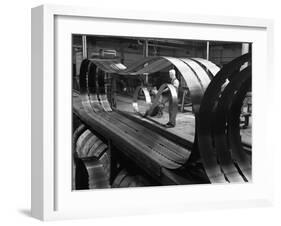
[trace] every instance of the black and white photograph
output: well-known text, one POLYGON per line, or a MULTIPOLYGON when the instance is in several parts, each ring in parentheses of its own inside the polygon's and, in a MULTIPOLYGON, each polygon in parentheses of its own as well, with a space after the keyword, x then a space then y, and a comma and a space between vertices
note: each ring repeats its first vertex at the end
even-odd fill
POLYGON ((72 190, 179 185, 246 183, 252 183, 252 43, 209 40, 175 39, 148 37, 105 36, 86 34, 72 34, 72 80, 72 190))
POLYGON ((2 80, 1 139, 1 192, 0 221, 2 226, 36 226, 45 222, 49 225, 72 226, 78 225, 89 226, 161 226, 202 225, 206 226, 269 225, 281 225, 281 153, 280 149, 281 107, 281 17, 279 1, 270 0, 254 2, 242 0, 231 1, 217 0, 186 1, 182 0, 165 1, 95 0, 72 1, 66 0, 46 1, 30 0, 25 1, 11 0, 2 2, 1 21, 2 25, 1 46, 2 80))

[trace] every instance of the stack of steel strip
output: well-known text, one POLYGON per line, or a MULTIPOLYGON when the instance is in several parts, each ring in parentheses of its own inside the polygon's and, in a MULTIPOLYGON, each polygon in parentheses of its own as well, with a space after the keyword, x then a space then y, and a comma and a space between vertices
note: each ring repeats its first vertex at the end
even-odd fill
POLYGON ((76 150, 76 143, 80 135, 87 129, 85 125, 83 124, 81 124, 74 132, 72 138, 72 152, 73 156, 72 161, 72 189, 75 190, 76 188, 76 168, 78 156, 76 150))
MULTIPOLYGON (((85 88, 87 91, 88 96, 90 105, 92 109, 96 112, 102 111, 103 109, 100 103, 97 92, 97 73, 98 69, 96 65, 91 62, 90 61, 88 65, 86 65, 86 68, 88 68, 88 71, 86 71, 86 77, 84 78, 87 78, 86 83, 84 82, 82 82, 83 86, 85 83, 86 87, 85 88)), ((87 102, 87 95, 85 99, 87 102)), ((82 79, 80 78, 80 80, 84 80, 82 79)), ((83 88, 82 86, 81 88, 83 88)), ((81 74, 80 75, 81 77, 81 74)))
MULTIPOLYGON (((85 90, 88 90, 88 96, 91 98, 90 105, 84 102, 84 104, 86 109, 91 110, 91 104, 94 112, 99 112, 102 105, 100 101, 98 105, 93 104, 96 99, 90 97, 96 97, 98 92, 97 92, 96 88, 90 88, 95 87, 95 83, 93 80, 97 79, 92 72, 91 67, 95 67, 93 65, 109 73, 113 73, 132 75, 147 73, 153 73, 168 67, 168 66, 172 66, 176 67, 183 77, 188 85, 189 89, 190 89, 193 106, 193 110, 196 115, 199 109, 201 100, 204 92, 210 81, 207 74, 203 69, 197 62, 187 59, 179 59, 171 57, 152 57, 141 61, 141 63, 138 63, 124 70, 118 70, 113 66, 118 63, 114 61, 106 60, 91 60, 88 73, 85 73, 86 76, 80 75, 80 79, 89 82, 81 82, 79 83, 86 86, 85 90)), ((167 86, 171 92, 172 96, 170 105, 172 114, 177 114, 177 93, 172 85, 167 85, 162 87, 163 90, 167 86)), ((179 161, 177 158, 176 165, 175 162, 167 164, 167 167, 174 168, 180 167, 178 166, 179 161)), ((108 120, 118 124, 117 121, 112 121, 113 119, 112 114, 108 120)), ((161 157, 168 157, 159 152, 158 155, 164 155, 161 157)), ((156 102, 152 105, 151 109, 156 106, 156 102)), ((182 159, 187 160, 189 155, 182 159)), ((121 117, 118 113, 117 120, 121 117)), ((146 98, 149 106, 150 101, 146 98)), ((105 111, 108 112, 105 108, 101 108, 105 111)), ((158 100, 161 93, 159 91, 158 100)), ((181 166, 184 162, 180 161, 181 166)), ((103 115, 104 118, 109 115, 103 115)), ((171 160, 170 156, 167 158, 171 160)), ((127 68, 125 67, 118 67, 121 68, 127 68)), ((179 152, 176 149, 175 152, 179 152)), ((157 96, 155 99, 157 100, 157 96)), ((162 152, 166 152, 162 150, 162 152)))
POLYGON ((83 123, 74 131, 73 138, 73 144, 74 158, 75 166, 73 170, 73 189, 82 189, 103 188, 109 188, 109 176, 110 170, 109 157, 106 151, 108 146, 103 142, 88 129, 86 127, 83 123), (76 174, 80 176, 75 177, 76 174), (76 184, 76 178, 78 179, 76 184))
MULTIPOLYGON (((92 64, 109 73, 116 73, 122 75, 133 76, 137 74, 152 73, 163 69, 171 65, 177 68, 183 77, 190 91, 193 109, 196 119, 196 127, 198 132, 199 148, 204 165, 211 182, 234 182, 247 181, 251 180, 251 169, 249 156, 245 156, 241 143, 239 131, 239 121, 241 102, 250 83, 250 69, 248 68, 240 72, 241 65, 248 61, 244 56, 224 67, 213 80, 212 85, 209 86, 210 81, 217 73, 219 69, 213 64, 206 60, 197 58, 191 59, 180 59, 169 57, 154 57, 145 59, 138 63, 127 68, 121 65, 117 66, 118 62, 102 61, 92 61, 92 64), (216 125, 212 122, 219 121, 216 125)), ((91 80, 97 79, 89 75, 86 68, 85 75, 80 83, 81 85, 82 103, 89 115, 93 112, 98 112, 102 119, 106 119, 108 124, 116 125, 116 132, 124 135, 131 134, 135 136, 139 136, 139 132, 144 130, 138 128, 139 125, 133 125, 133 120, 125 124, 125 118, 114 112, 109 115, 108 110, 99 103, 95 105, 92 97, 96 97, 98 91, 92 88, 91 80), (87 97, 91 100, 87 102, 87 97)), ((147 155, 163 166, 169 168, 178 168, 188 159, 190 152, 181 160, 168 150, 158 150, 158 152, 153 149, 154 144, 150 144, 143 136, 144 142, 148 142, 148 147, 155 151, 147 150, 147 155)), ((146 98, 148 106, 153 106, 148 96, 146 98)), ((146 96, 147 92, 144 88, 138 88, 138 92, 142 89, 146 96)), ((139 109, 134 105, 136 111, 139 109)), ((141 142, 139 146, 144 146, 141 142)))
MULTIPOLYGON (((98 88, 99 86, 98 95, 100 103, 100 104, 104 110, 105 111, 110 112, 108 111, 112 111, 112 110, 109 103, 106 92, 105 91, 105 72, 104 72, 100 70, 98 68, 96 72, 98 76, 98 88)), ((90 74, 89 76, 91 76, 90 74)))
POLYGON ((118 174, 114 180, 112 186, 113 188, 130 187, 136 187, 151 186, 155 184, 151 182, 145 177, 140 174, 133 173, 129 173, 129 171, 125 169, 122 169, 118 174))
MULTIPOLYGON (((99 127, 106 131, 108 136, 112 135, 116 142, 126 142, 121 144, 123 144, 135 147, 139 147, 137 151, 141 152, 142 156, 148 161, 152 161, 154 165, 162 166, 171 169, 175 169, 181 167, 188 159, 190 151, 183 148, 167 140, 158 134, 127 118, 115 112, 110 112, 103 108, 96 110, 97 106, 93 105, 90 98, 92 96, 97 96, 97 88, 89 87, 90 84, 95 87, 95 84, 92 80, 97 78, 91 73, 92 62, 87 61, 88 63, 81 64, 86 68, 81 68, 80 79, 82 97, 81 98, 84 109, 87 114, 87 117, 99 123, 99 127), (84 89, 89 92, 85 94, 84 89)), ((124 148, 127 148, 123 145, 124 148)))
POLYGON ((199 115, 197 128, 198 132, 198 142, 200 152, 206 172, 211 182, 238 182, 251 181, 251 159, 243 149, 240 136, 240 127, 239 129, 241 109, 244 98, 251 85, 251 65, 242 70, 241 67, 246 62, 250 65, 250 55, 246 54, 234 60, 222 68, 213 79, 206 91, 201 104, 199 115))

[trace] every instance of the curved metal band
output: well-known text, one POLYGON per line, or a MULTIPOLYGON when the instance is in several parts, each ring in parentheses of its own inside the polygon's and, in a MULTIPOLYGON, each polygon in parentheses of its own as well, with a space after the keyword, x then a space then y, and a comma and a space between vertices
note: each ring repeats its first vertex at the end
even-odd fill
POLYGON ((209 84, 211 80, 208 75, 206 71, 203 69, 201 65, 194 61, 190 59, 186 58, 181 58, 181 60, 185 63, 193 70, 201 84, 204 91, 205 91, 209 84))
POLYGON ((89 130, 87 130, 82 134, 81 135, 77 141, 77 150, 78 156, 79 158, 83 158, 88 156, 88 153, 92 145, 96 142, 98 138, 89 130))
POLYGON ((200 63, 201 64, 209 71, 211 72, 213 78, 219 71, 221 69, 215 64, 210 61, 206 60, 207 59, 197 58, 192 58, 192 60, 193 60, 200 63))
POLYGON ((155 108, 159 105, 159 101, 161 96, 166 88, 168 88, 170 94, 169 105, 169 121, 170 121, 174 122, 177 114, 178 108, 178 104, 177 91, 175 87, 173 85, 169 84, 163 84, 159 89, 155 98, 153 101, 152 105, 148 111, 147 110, 146 115, 151 115, 155 108))
POLYGON ((251 77, 249 77, 243 84, 240 89, 236 92, 231 105, 228 116, 228 137, 230 148, 232 151, 232 156, 233 160, 238 166, 249 182, 250 181, 252 180, 251 169, 252 169, 251 156, 248 155, 245 151, 243 147, 243 145, 241 141, 240 128, 240 118, 241 110, 243 103, 243 101, 249 90, 251 86, 251 77))
POLYGON ((228 181, 225 176, 221 170, 221 167, 217 161, 217 157, 215 148, 213 145, 212 132, 213 134, 213 126, 212 113, 214 110, 217 103, 219 97, 221 93, 222 87, 225 83, 227 78, 241 67, 245 62, 249 61, 250 57, 248 54, 246 54, 234 60, 222 68, 213 79, 209 85, 202 100, 198 119, 198 123, 197 127, 198 133, 198 141, 200 153, 206 172, 211 182, 223 182, 228 181))
POLYGON ((95 137, 95 142, 92 142, 90 148, 88 149, 87 156, 90 157, 96 157, 95 154, 96 149, 102 144, 103 144, 103 141, 98 138, 98 137, 94 135, 96 138, 95 137))
POLYGON ((90 61, 86 59, 82 61, 80 68, 79 82, 80 88, 80 96, 81 102, 84 108, 87 112, 92 112, 93 110, 93 109, 90 103, 90 98, 88 94, 88 81, 87 81, 89 65, 90 65, 90 61))
MULTIPOLYGON (((231 154, 236 152, 236 149, 231 149, 229 145, 227 133, 228 129, 228 124, 229 119, 228 119, 227 115, 234 113, 229 109, 231 105, 235 95, 243 86, 246 80, 250 78, 251 74, 250 73, 250 68, 247 68, 242 71, 240 71, 235 75, 233 80, 229 83, 223 91, 218 102, 214 115, 214 121, 216 122, 213 127, 213 132, 215 147, 219 162, 224 173, 230 182, 239 182, 244 180, 248 181, 248 178, 243 175, 240 175, 239 170, 241 171, 241 168, 238 169, 239 162, 234 162, 231 154)), ((247 168, 249 165, 247 163, 247 168)))
POLYGON ((76 152, 77 141, 81 134, 84 133, 85 130, 87 130, 87 127, 83 124, 81 124, 74 132, 72 136, 72 152, 73 156, 72 161, 72 189, 76 189, 76 167, 78 155, 77 150, 76 152))
POLYGON ((132 104, 134 112, 135 112, 143 116, 145 116, 146 112, 150 109, 152 104, 151 99, 149 92, 147 88, 142 86, 138 86, 135 91, 133 97, 133 102, 132 104), (141 92, 139 91, 142 91, 144 95, 145 99, 145 104, 146 104, 144 112, 140 112, 139 106, 138 103, 138 97, 141 92))
POLYGON ((76 149, 77 145, 77 141, 82 133, 84 133, 87 128, 84 124, 81 124, 74 132, 72 138, 72 150, 75 158, 76 156, 77 158, 77 153, 76 149))
POLYGON ((146 63, 150 63, 154 61, 155 60, 159 59, 159 57, 145 57, 140 60, 136 62, 131 65, 130 65, 123 71, 122 72, 122 73, 126 73, 125 74, 138 71, 141 67, 142 69, 146 63))
MULTIPOLYGON (((129 75, 133 76, 139 74, 150 73, 154 73, 167 67, 172 65, 176 67, 183 77, 189 89, 191 94, 191 98, 193 105, 193 110, 196 115, 199 111, 200 103, 205 90, 208 85, 210 81, 206 73, 200 65, 192 60, 187 59, 183 59, 185 62, 179 59, 172 57, 148 57, 150 58, 145 58, 136 64, 123 70, 118 70, 109 63, 111 61, 93 60, 91 61, 99 67, 109 73, 117 73, 121 75, 129 75), (145 63, 148 65, 144 67, 145 63)), ((210 63, 215 69, 213 71, 218 68, 210 63)), ((112 64, 116 64, 116 62, 112 61, 112 64)), ((207 61, 203 61, 206 63, 207 61)))
MULTIPOLYGON (((235 72, 239 71, 241 65, 249 60, 249 56, 242 56, 224 67, 214 78, 210 84, 210 78, 207 74, 202 66, 205 63, 205 67, 214 74, 215 70, 212 65, 205 62, 197 59, 198 63, 189 59, 179 59, 171 57, 162 57, 144 60, 141 64, 151 63, 144 68, 138 69, 138 67, 143 67, 143 65, 135 66, 135 71, 125 70, 120 70, 110 64, 103 66, 105 70, 110 70, 116 73, 117 69, 121 75, 125 73, 133 75, 139 73, 155 72, 167 65, 174 65, 182 75, 190 91, 193 108, 196 118, 196 127, 198 132, 199 148, 204 165, 211 182, 240 181, 241 177, 238 173, 235 167, 227 168, 232 162, 232 158, 224 159, 229 153, 227 148, 227 154, 222 154, 219 159, 219 164, 217 160, 217 153, 221 154, 223 148, 218 149, 221 141, 225 142, 225 133, 217 133, 216 138, 215 147, 213 147, 214 124, 212 123, 213 119, 212 112, 218 117, 219 113, 217 107, 218 102, 225 109, 225 105, 222 101, 228 102, 225 96, 232 85, 236 87, 236 94, 232 102, 233 109, 238 109, 239 104, 241 104, 240 98, 242 91, 242 83, 241 89, 237 89, 237 85, 233 85, 236 77, 235 72), (232 78, 229 83, 226 82, 230 75, 232 78), (222 140, 219 136, 223 136, 222 140), (225 92, 225 95, 221 95, 225 92), (205 94, 203 98, 204 91, 205 94)), ((82 83, 82 99, 86 101, 88 96, 88 102, 82 102, 88 113, 95 107, 99 107, 97 111, 101 109, 107 111, 102 102, 102 94, 100 94, 100 101, 97 106, 94 104, 97 99, 97 91, 93 82, 96 78, 95 75, 91 76, 92 71, 89 64, 89 73, 82 73, 82 78, 86 79, 82 83)), ((161 94, 167 86, 171 93, 171 101, 169 105, 171 114, 170 118, 175 117, 177 109, 177 93, 175 89, 172 85, 166 85, 165 88, 161 87, 151 107, 148 112, 152 112, 153 108, 157 106, 161 94)), ((231 148, 236 148, 238 142, 233 142, 234 138, 237 139, 237 123, 233 124, 232 131, 227 130, 227 135, 230 140, 231 148)), ((234 152, 232 156, 242 171, 249 166, 244 164, 239 157, 239 152, 234 152)), ((150 98, 148 91, 148 98, 145 93, 146 101, 150 98)), ((135 95, 138 96, 140 89, 138 90, 135 95)), ((137 96, 133 103, 137 103, 137 96)), ((233 116, 235 119, 237 122, 237 116, 233 116)), ((225 121, 222 120, 222 124, 225 125, 225 121)), ((139 111, 138 106, 135 110, 139 111)), ((225 144, 223 143, 222 148, 225 144)), ((230 124, 231 122, 226 122, 230 124)))
MULTIPOLYGON (((199 110, 201 99, 205 90, 210 83, 210 79, 207 74, 201 66, 197 63, 191 60, 187 59, 179 59, 171 57, 162 57, 158 59, 152 59, 154 60, 151 64, 144 68, 134 73, 139 74, 146 73, 148 72, 153 73, 162 69, 170 65, 174 65, 179 71, 183 77, 186 83, 190 90, 194 113, 197 114, 199 110)), ((155 106, 157 106, 157 102, 155 102, 154 105, 149 112, 150 113, 152 112, 155 106)), ((138 111, 137 108, 136 101, 134 100, 132 105, 136 105, 136 111, 138 111)), ((140 91, 135 91, 138 92, 140 91)))
POLYGON ((111 106, 110 108, 110 104, 107 97, 107 94, 100 94, 99 96, 99 100, 101 105, 104 110, 104 111, 108 112, 112 111, 111 106))
MULTIPOLYGON (((131 65, 125 70, 120 73, 121 74, 131 74, 135 75, 136 74, 149 73, 153 73, 162 69, 157 69, 157 67, 155 67, 155 65, 159 64, 156 62, 162 61, 164 58, 160 56, 154 56, 152 57, 146 57, 137 62, 132 65, 131 65), (151 65, 152 65, 154 66, 150 66, 151 65)), ((170 65, 169 63, 168 65, 164 66, 164 68, 170 65)), ((162 65, 159 65, 160 68, 162 68, 162 65)), ((165 62, 164 62, 163 60, 164 65, 167 61, 165 62)))
POLYGON ((100 104, 98 96, 96 81, 97 81, 97 71, 98 69, 96 65, 91 62, 90 61, 88 68, 88 72, 85 79, 86 79, 86 82, 88 93, 90 104, 94 112, 98 112, 103 110, 101 105, 100 104))
POLYGON ((122 70, 121 68, 117 66, 120 63, 116 60, 104 59, 91 59, 90 61, 96 65, 97 67, 103 71, 107 72, 108 73, 117 73, 122 70))
POLYGON ((195 74, 191 69, 191 68, 187 66, 184 62, 179 59, 170 57, 163 57, 168 60, 176 67, 183 77, 190 91, 191 98, 193 110, 194 114, 197 114, 199 111, 201 100, 203 96, 204 92, 203 88, 200 82, 195 74))
MULTIPOLYGON (((81 93, 84 95, 81 95, 82 102, 86 115, 89 119, 97 120, 101 120, 107 126, 111 128, 111 132, 121 137, 125 135, 125 136, 129 133, 135 133, 138 132, 133 130, 135 129, 130 127, 132 122, 130 121, 126 126, 124 121, 126 118, 121 119, 119 114, 110 113, 108 112, 100 111, 93 115, 93 109, 90 103, 89 98, 87 91, 87 70, 89 62, 85 61, 82 68, 83 73, 80 73, 80 79, 82 82, 82 86, 81 93), (119 126, 114 126, 117 125, 119 126)), ((142 154, 148 157, 144 157, 153 159, 154 164, 158 164, 166 168, 173 169, 179 168, 183 165, 182 161, 186 162, 185 158, 182 158, 175 153, 171 152, 167 149, 164 150, 158 147, 157 151, 144 144, 140 141, 136 140, 137 144, 136 143, 132 144, 130 140, 130 145, 138 145, 143 148, 142 154)), ((153 143, 150 139, 146 141, 153 143)), ((189 155, 185 155, 185 157, 189 158, 189 155)))
POLYGON ((146 63, 149 64, 145 67, 140 69, 140 70, 133 72, 129 73, 133 75, 135 74, 137 75, 147 73, 154 73, 170 66, 172 64, 164 58, 159 58, 157 59, 151 59, 151 61, 147 61, 146 63))
POLYGON ((96 72, 97 76, 98 84, 98 94, 99 102, 104 111, 108 112, 112 111, 108 100, 107 95, 105 92, 105 72, 97 68, 96 72))
POLYGON ((79 80, 80 82, 80 94, 83 106, 89 111, 99 112, 102 111, 112 111, 112 110, 108 101, 107 96, 104 91, 105 90, 104 83, 104 76, 102 71, 98 72, 99 69, 97 67, 94 63, 88 60, 84 60, 81 65, 80 72, 79 80), (98 88, 97 85, 97 80, 100 86, 98 88), (100 94, 98 94, 99 92, 98 91, 100 90, 100 94))
POLYGON ((97 158, 100 158, 105 151, 107 150, 108 146, 100 140, 98 141, 100 142, 95 143, 94 147, 91 148, 88 154, 88 156, 93 156, 97 158))

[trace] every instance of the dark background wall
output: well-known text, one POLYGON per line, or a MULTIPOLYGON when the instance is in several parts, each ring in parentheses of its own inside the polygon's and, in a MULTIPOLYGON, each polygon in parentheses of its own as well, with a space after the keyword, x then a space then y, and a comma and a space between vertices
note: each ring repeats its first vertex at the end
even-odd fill
MULTIPOLYGON (((73 77, 78 77, 81 61, 85 58, 98 57, 101 50, 115 50, 117 56, 121 63, 125 64, 127 66, 139 60, 145 56, 162 56, 185 57, 192 57, 207 58, 207 41, 187 40, 158 39, 154 38, 149 38, 149 39, 129 37, 94 36, 88 35, 86 37, 86 52, 83 57, 82 35, 73 35, 72 43, 73 49, 73 77), (145 40, 147 40, 147 48, 145 48, 145 40)), ((221 67, 228 62, 242 54, 242 43, 209 41, 209 60, 221 67)), ((159 72, 155 73, 153 76, 149 76, 149 83, 159 88, 162 83, 169 82, 168 71, 169 67, 159 72)), ((139 81, 127 81, 130 85, 128 86, 135 86, 139 85, 139 81)), ((180 86, 184 86, 181 76, 177 73, 178 78, 180 82, 180 86)))

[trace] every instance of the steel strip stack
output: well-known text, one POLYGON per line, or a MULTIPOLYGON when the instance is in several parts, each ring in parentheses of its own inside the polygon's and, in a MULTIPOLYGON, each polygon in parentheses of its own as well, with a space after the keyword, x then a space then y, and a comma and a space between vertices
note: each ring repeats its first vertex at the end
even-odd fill
MULTIPOLYGON (((152 57, 144 59, 128 68, 115 61, 93 60, 84 60, 82 63, 80 77, 80 92, 82 104, 89 119, 100 120, 111 129, 115 136, 120 137, 131 135, 140 138, 140 140, 128 140, 129 145, 137 145, 143 149, 144 159, 151 158, 153 162, 169 169, 177 169, 184 165, 190 156, 190 151, 186 151, 182 150, 178 147, 171 152, 172 148, 162 148, 151 140, 147 139, 146 135, 149 134, 164 143, 160 135, 158 136, 147 128, 142 127, 136 122, 129 119, 123 115, 119 114, 110 108, 104 89, 104 81, 99 83, 98 88, 96 85, 98 80, 104 79, 102 74, 107 73, 114 73, 126 76, 135 76, 140 74, 157 72, 169 66, 175 67, 183 77, 190 91, 193 111, 195 115, 196 125, 194 143, 198 145, 203 164, 211 183, 226 182, 238 182, 251 181, 251 157, 245 153, 241 142, 239 122, 240 124, 240 113, 244 98, 251 85, 251 67, 249 66, 242 70, 240 68, 245 63, 250 64, 250 55, 245 55, 236 59, 224 67, 220 71, 216 65, 206 60, 198 58, 191 59, 187 58, 161 57, 152 57), (99 74, 97 70, 102 70, 104 73, 99 74), (92 114, 94 112, 94 119, 92 114)), ((137 101, 140 90, 144 93, 145 99, 147 106, 146 112, 152 111, 163 90, 168 87, 172 95, 170 106, 173 114, 177 114, 177 94, 174 88, 169 84, 164 84, 160 89, 155 99, 152 104, 148 90, 144 87, 137 87, 133 100, 133 106, 136 112, 140 112, 137 101)))
POLYGON ((245 181, 251 181, 252 176, 251 175, 251 152, 246 151, 244 144, 242 144, 240 132, 240 121, 241 109, 243 105, 243 101, 248 92, 251 87, 251 68, 250 66, 247 72, 247 78, 240 87, 238 91, 235 90, 232 94, 234 93, 231 106, 227 117, 229 118, 228 123, 229 130, 228 131, 228 138, 231 150, 236 150, 232 152, 232 156, 233 160, 239 169, 245 177, 245 181))
POLYGON ((200 152, 206 172, 211 182, 215 183, 220 182, 244 182, 251 181, 251 164, 250 157, 243 150, 241 141, 239 124, 240 120, 241 109, 245 95, 250 87, 251 81, 251 65, 241 71, 241 66, 247 63, 250 65, 251 61, 250 55, 246 54, 234 60, 223 67, 212 80, 207 89, 201 104, 199 115, 197 128, 198 132, 199 148, 200 152))
MULTIPOLYGON (((141 61, 141 63, 137 63, 130 68, 122 67, 118 67, 114 65, 118 64, 114 61, 105 60, 91 60, 88 67, 89 72, 84 74, 86 75, 79 78, 85 81, 79 83, 87 86, 83 88, 88 91, 88 95, 91 100, 90 102, 91 104, 83 102, 87 110, 91 112, 90 104, 95 112, 100 112, 98 111, 103 110, 99 113, 105 118, 106 118, 113 123, 117 123, 121 116, 113 112, 110 116, 108 114, 104 114, 101 112, 109 112, 107 109, 103 108, 100 99, 98 104, 96 98, 98 92, 95 80, 97 79, 95 73, 98 71, 90 69, 98 67, 108 73, 116 73, 121 75, 134 76, 139 74, 148 73, 153 73, 172 65, 172 66, 176 67, 183 77, 188 85, 191 95, 193 110, 196 117, 199 110, 202 97, 206 88, 210 81, 206 72, 204 73, 204 68, 194 61, 187 59, 179 59, 171 57, 151 57, 141 61)), ((171 111, 171 115, 177 114, 177 93, 172 85, 168 84, 161 87, 158 94, 155 99, 159 98, 161 94, 161 90, 163 90, 168 87, 172 96, 170 104, 171 111)), ((171 166, 171 163, 166 166, 169 168, 176 168, 179 166, 171 166)), ((156 105, 156 100, 149 110, 150 112, 156 105)), ((151 105, 150 104, 149 98, 146 98, 147 105, 151 105)), ((135 107, 136 105, 136 101, 133 102, 135 107)), ((137 108, 136 106, 135 111, 137 108)))
POLYGON ((108 112, 112 111, 112 110, 109 103, 106 92, 105 91, 105 72, 97 68, 96 73, 98 76, 98 88, 99 86, 98 95, 100 104, 102 107, 104 111, 108 112))
POLYGON ((109 187, 109 159, 106 151, 108 146, 104 143, 96 136, 82 123, 73 133, 73 160, 75 164, 73 164, 72 177, 72 189, 79 189, 104 188, 109 187), (77 173, 79 175, 76 177, 77 173))
POLYGON ((72 170, 72 189, 76 190, 76 168, 78 157, 78 155, 76 151, 76 143, 79 137, 87 128, 84 124, 81 124, 74 132, 72 138, 72 170))
POLYGON ((180 168, 188 158, 190 153, 190 151, 174 144, 168 150, 163 144, 171 145, 170 141, 167 143, 165 139, 159 135, 145 128, 121 115, 116 112, 106 111, 106 109, 102 108, 100 103, 97 105, 93 105, 93 101, 91 101, 90 97, 96 96, 98 92, 95 81, 96 77, 93 73, 97 70, 92 70, 94 64, 85 59, 85 63, 81 64, 86 68, 81 68, 80 79, 80 90, 81 101, 85 111, 87 113, 86 117, 91 120, 102 122, 105 127, 103 128, 99 127, 101 131, 105 129, 105 133, 110 134, 114 133, 115 136, 120 138, 115 140, 122 140, 126 137, 126 141, 131 146, 136 146, 141 147, 142 152, 145 156, 153 161, 155 165, 163 166, 169 169, 173 169, 180 168), (147 138, 149 134, 162 144, 154 144, 153 140, 147 138), (132 140, 127 136, 129 135, 133 136, 132 140), (172 151, 177 149, 177 152, 172 151), (144 141, 143 143, 140 138, 144 141))

